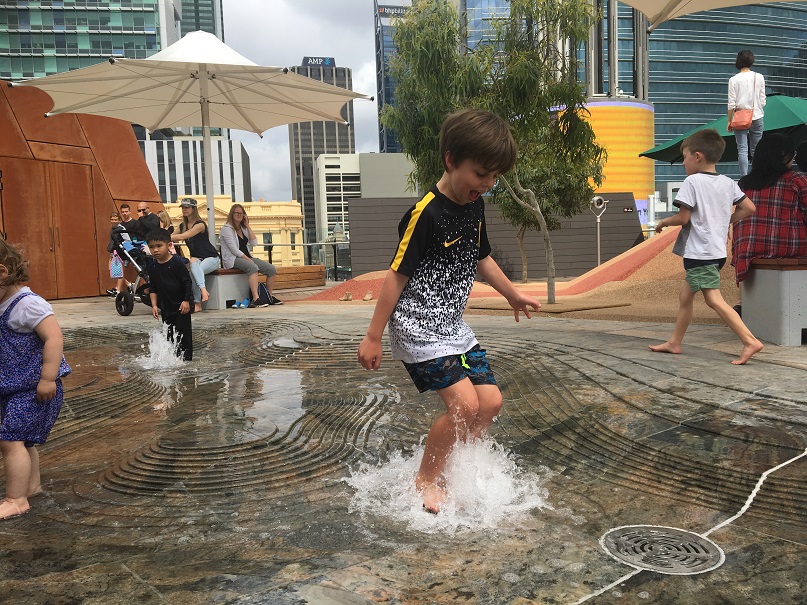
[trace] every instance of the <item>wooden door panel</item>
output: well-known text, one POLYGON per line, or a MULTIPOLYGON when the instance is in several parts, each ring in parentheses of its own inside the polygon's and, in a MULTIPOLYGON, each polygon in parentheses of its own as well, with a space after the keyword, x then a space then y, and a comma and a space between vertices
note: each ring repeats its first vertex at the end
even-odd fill
POLYGON ((47 299, 57 298, 56 271, 52 233, 51 210, 46 186, 45 165, 35 160, 20 159, 4 157, 0 159, 0 170, 2 170, 3 188, 0 192, 2 205, 3 228, 9 242, 22 245, 29 264, 30 280, 28 284, 36 293, 47 299))
POLYGON ((56 266, 58 298, 69 298, 99 295, 99 267, 96 233, 91 167, 84 165, 48 162, 46 170, 49 195, 52 208, 56 254, 55 262, 56 266))

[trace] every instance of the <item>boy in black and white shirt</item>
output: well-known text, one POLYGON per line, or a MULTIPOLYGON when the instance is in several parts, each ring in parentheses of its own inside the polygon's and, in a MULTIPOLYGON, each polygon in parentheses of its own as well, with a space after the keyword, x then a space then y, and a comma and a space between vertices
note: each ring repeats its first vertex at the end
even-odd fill
POLYGON ((437 514, 447 497, 443 473, 449 455, 457 439, 481 437, 501 408, 502 397, 483 350, 462 316, 477 272, 509 301, 518 322, 520 310, 530 317, 529 307, 538 312, 541 303, 517 290, 491 257, 485 226, 483 194, 492 188, 498 176, 509 171, 515 163, 516 147, 508 125, 494 114, 479 110, 465 110, 449 115, 441 128, 440 153, 445 170, 435 187, 405 214, 399 226, 400 241, 381 291, 368 331, 358 349, 358 360, 364 368, 377 370, 382 360, 381 336, 388 321, 393 358, 403 362, 420 392, 435 390, 446 405, 446 412, 434 421, 427 438, 423 458, 414 484, 422 494, 424 509, 437 514))

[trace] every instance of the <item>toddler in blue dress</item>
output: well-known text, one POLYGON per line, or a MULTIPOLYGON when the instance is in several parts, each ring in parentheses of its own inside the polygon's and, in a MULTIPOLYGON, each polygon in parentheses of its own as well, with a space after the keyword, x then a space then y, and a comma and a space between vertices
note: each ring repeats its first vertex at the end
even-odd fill
POLYGON ((0 238, 0 450, 5 468, 6 496, 0 503, 0 521, 26 513, 30 508, 28 498, 41 492, 39 457, 36 445, 44 443, 58 416, 63 402, 63 387, 60 379, 71 371, 63 356, 63 336, 51 306, 43 299, 21 284, 28 280, 27 264, 18 250, 0 238))

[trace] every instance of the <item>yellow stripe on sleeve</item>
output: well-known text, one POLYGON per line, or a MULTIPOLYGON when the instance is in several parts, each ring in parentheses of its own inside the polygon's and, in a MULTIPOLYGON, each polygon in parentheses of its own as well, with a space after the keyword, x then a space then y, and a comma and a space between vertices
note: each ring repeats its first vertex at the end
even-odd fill
POLYGON ((397 249, 394 259, 390 266, 392 270, 397 271, 402 263, 404 256, 419 218, 423 210, 434 197, 434 192, 429 192, 417 203, 412 211, 409 222, 397 249))

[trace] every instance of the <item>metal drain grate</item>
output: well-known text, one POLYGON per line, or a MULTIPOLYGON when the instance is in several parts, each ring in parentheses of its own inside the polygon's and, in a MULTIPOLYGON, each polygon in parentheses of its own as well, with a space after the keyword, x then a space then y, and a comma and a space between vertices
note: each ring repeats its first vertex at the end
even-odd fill
POLYGON ((660 526, 637 525, 615 528, 605 533, 600 540, 602 547, 617 560, 635 568, 673 575, 689 575, 707 572, 716 569, 724 563, 725 556, 721 548, 709 539, 694 533, 679 529, 660 526))

